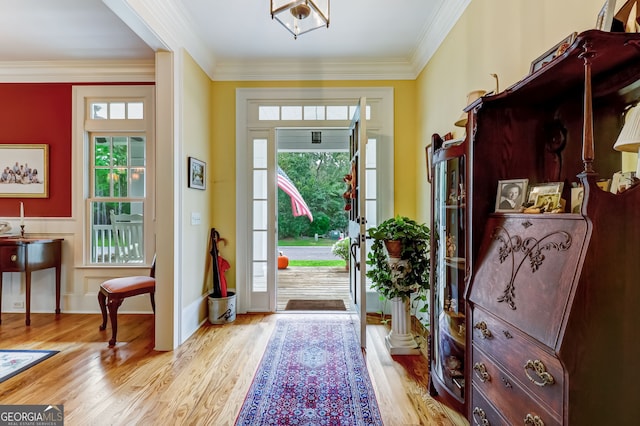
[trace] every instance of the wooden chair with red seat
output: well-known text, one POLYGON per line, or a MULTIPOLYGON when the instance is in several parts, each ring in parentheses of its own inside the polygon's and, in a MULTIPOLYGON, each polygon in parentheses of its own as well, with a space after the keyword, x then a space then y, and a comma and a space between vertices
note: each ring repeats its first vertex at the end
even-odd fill
POLYGON ((155 267, 156 257, 154 256, 149 276, 131 276, 111 279, 101 283, 98 295, 98 300, 102 314, 103 320, 99 330, 105 330, 107 323, 107 306, 112 328, 112 337, 109 341, 109 347, 115 346, 117 331, 117 312, 119 307, 125 298, 137 295, 149 293, 152 307, 155 314, 155 267))

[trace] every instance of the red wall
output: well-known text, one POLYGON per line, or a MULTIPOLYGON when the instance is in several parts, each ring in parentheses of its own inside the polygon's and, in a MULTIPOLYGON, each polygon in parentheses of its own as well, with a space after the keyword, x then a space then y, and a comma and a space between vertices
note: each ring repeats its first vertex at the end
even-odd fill
MULTIPOLYGON (((49 198, 0 198, 0 217, 19 217, 19 201, 24 201, 25 217, 70 217, 72 212, 71 186, 73 182, 71 167, 72 143, 71 145, 72 83, 40 84, 20 83, 22 84, 0 84, 0 144, 49 144, 49 198)), ((4 159, 0 158, 0 165, 4 159)))
MULTIPOLYGON (((72 146, 72 87, 78 85, 100 85, 101 83, 1 83, 0 87, 0 144, 49 144, 49 198, 0 198, 0 217, 19 217, 19 201, 24 202, 25 217, 72 217, 72 201, 71 196, 73 183, 71 166, 72 146)), ((119 85, 150 84, 154 83, 106 83, 119 85)), ((4 159, 0 157, 0 165, 4 159)))

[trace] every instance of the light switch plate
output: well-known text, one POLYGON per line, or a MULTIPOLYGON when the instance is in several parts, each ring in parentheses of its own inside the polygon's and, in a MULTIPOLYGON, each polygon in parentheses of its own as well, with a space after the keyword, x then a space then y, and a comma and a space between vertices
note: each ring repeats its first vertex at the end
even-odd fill
POLYGON ((191 215, 191 225, 200 225, 201 223, 201 214, 198 212, 192 212, 191 215))

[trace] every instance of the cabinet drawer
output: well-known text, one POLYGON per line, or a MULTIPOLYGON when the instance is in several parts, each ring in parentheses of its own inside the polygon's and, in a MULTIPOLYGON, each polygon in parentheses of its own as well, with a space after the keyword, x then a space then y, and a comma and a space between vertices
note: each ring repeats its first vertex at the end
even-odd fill
POLYGON ((484 397, 480 391, 474 387, 472 391, 472 397, 470 403, 471 416, 470 425, 485 426, 507 426, 509 424, 498 412, 484 397))
POLYGON ((24 246, 0 246, 0 270, 4 272, 19 272, 24 270, 24 246))
POLYGON ((496 361, 525 387, 527 391, 536 395, 555 412, 561 415, 563 404, 563 387, 564 378, 563 369, 558 359, 546 351, 534 341, 515 328, 475 306, 472 313, 472 337, 473 347, 479 349, 490 356, 496 361), (550 378, 553 382, 549 383, 550 378))
POLYGON ((525 418, 530 417, 531 419, 538 418, 547 426, 552 425, 560 425, 559 417, 551 414, 516 380, 502 369, 487 356, 474 347, 472 359, 472 386, 483 394, 490 403, 512 424, 523 424, 525 418))

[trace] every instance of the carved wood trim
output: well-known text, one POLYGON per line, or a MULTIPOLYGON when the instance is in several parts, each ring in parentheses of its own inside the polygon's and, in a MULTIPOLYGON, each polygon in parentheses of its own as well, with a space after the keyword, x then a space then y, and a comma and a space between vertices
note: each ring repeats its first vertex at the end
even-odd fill
POLYGON ((546 235, 538 239, 531 237, 523 238, 518 235, 510 235, 507 229, 501 226, 497 226, 492 232, 491 239, 501 243, 497 250, 498 259, 501 264, 510 261, 511 267, 511 271, 509 280, 501 296, 497 298, 497 302, 506 302, 512 310, 516 310, 515 295, 515 279, 527 259, 532 273, 535 273, 543 263, 546 258, 544 252, 554 250, 559 252, 568 250, 571 247, 572 239, 571 235, 563 231, 556 231, 546 235), (516 260, 516 253, 522 253, 522 257, 516 260))

